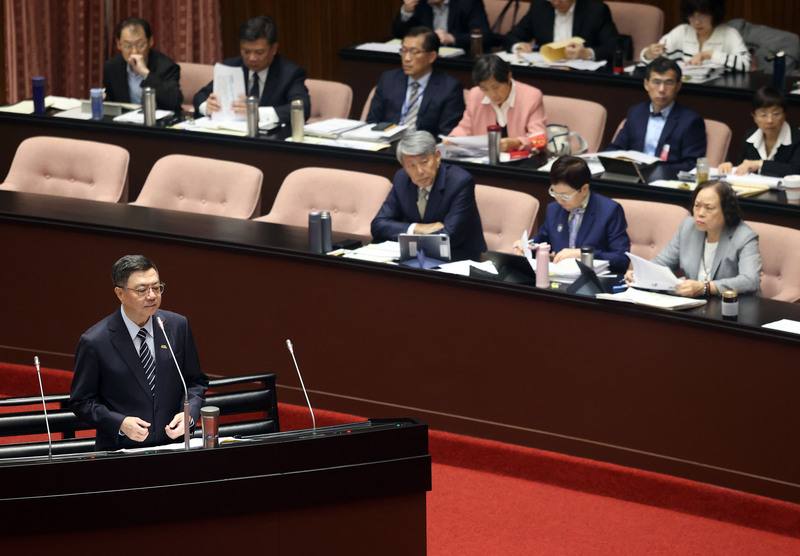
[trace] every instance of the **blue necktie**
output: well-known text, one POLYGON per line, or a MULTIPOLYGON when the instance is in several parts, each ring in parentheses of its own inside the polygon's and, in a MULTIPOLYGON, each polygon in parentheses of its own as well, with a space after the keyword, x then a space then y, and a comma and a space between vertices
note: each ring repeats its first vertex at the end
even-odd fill
POLYGON ((569 222, 568 221, 569 229, 569 248, 575 248, 577 236, 585 209, 583 208, 577 208, 570 211, 569 222))

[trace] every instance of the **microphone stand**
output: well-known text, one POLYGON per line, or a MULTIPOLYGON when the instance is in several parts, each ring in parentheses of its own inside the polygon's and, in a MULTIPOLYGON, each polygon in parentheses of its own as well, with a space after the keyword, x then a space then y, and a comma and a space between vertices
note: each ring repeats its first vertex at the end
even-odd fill
POLYGON ((176 358, 170 342, 165 331, 163 319, 160 317, 156 317, 157 322, 163 333, 175 365, 184 390, 183 419, 184 417, 184 436, 185 450, 190 450, 190 423, 191 419, 190 412, 190 407, 188 399, 188 390, 181 370, 176 358))
POLYGON ((34 359, 34 363, 37 373, 43 407, 44 417, 46 426, 48 441, 48 458, 49 462, 52 462, 52 440, 47 411, 41 375, 39 358, 35 355, 34 359))

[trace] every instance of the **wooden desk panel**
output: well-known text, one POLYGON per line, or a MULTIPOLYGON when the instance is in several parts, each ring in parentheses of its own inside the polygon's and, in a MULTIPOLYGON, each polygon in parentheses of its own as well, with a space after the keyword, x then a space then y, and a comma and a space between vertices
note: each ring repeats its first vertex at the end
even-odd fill
POLYGON ((742 299, 740 322, 721 321, 717 302, 689 313, 669 313, 569 296, 560 293, 303 254, 269 244, 259 235, 271 225, 192 215, 189 221, 174 212, 169 233, 159 231, 162 211, 116 206, 107 218, 119 223, 111 230, 99 210, 92 210, 89 221, 68 229, 57 223, 59 211, 41 205, 47 220, 14 214, 7 202, 0 215, 0 235, 16 239, 2 244, 7 264, 0 269, 0 284, 15 284, 4 304, 7 318, 0 321, 0 337, 20 356, 33 351, 71 353, 81 332, 117 306, 107 274, 111 263, 123 253, 143 252, 155 260, 169 288, 163 307, 189 315, 204 367, 208 372, 237 374, 268 369, 277 372, 282 401, 303 403, 284 339, 291 337, 313 401, 319 407, 376 417, 414 415, 439 428, 660 471, 800 502, 800 476, 797 444, 791 440, 800 424, 795 402, 800 386, 798 337, 760 329, 760 324, 781 318, 800 319, 800 306, 755 298, 742 299), (143 211, 150 213, 155 226, 149 232, 138 229, 143 211), (137 222, 137 230, 125 231, 125 211, 137 222), (214 243, 214 234, 223 234, 224 242, 214 243))

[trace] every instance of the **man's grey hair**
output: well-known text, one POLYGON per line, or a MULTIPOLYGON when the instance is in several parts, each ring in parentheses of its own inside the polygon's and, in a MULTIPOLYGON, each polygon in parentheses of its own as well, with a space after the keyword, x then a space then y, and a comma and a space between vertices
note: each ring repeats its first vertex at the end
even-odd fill
POLYGON ((414 156, 419 155, 432 154, 436 152, 436 141, 432 134, 426 131, 414 131, 412 132, 406 132, 396 148, 396 155, 398 160, 402 165, 404 155, 409 155, 414 156))

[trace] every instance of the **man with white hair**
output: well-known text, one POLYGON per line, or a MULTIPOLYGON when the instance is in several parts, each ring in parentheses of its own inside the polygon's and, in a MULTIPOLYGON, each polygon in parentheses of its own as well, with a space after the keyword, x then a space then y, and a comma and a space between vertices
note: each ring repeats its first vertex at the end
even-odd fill
POLYGON ((397 158, 403 167, 393 177, 393 187, 371 225, 372 236, 375 241, 397 240, 397 236, 402 233, 428 234, 443 233, 449 234, 453 259, 476 259, 486 248, 481 222, 475 199, 475 185, 473 177, 462 168, 442 162, 433 136, 424 130, 405 134, 397 148, 397 158))

